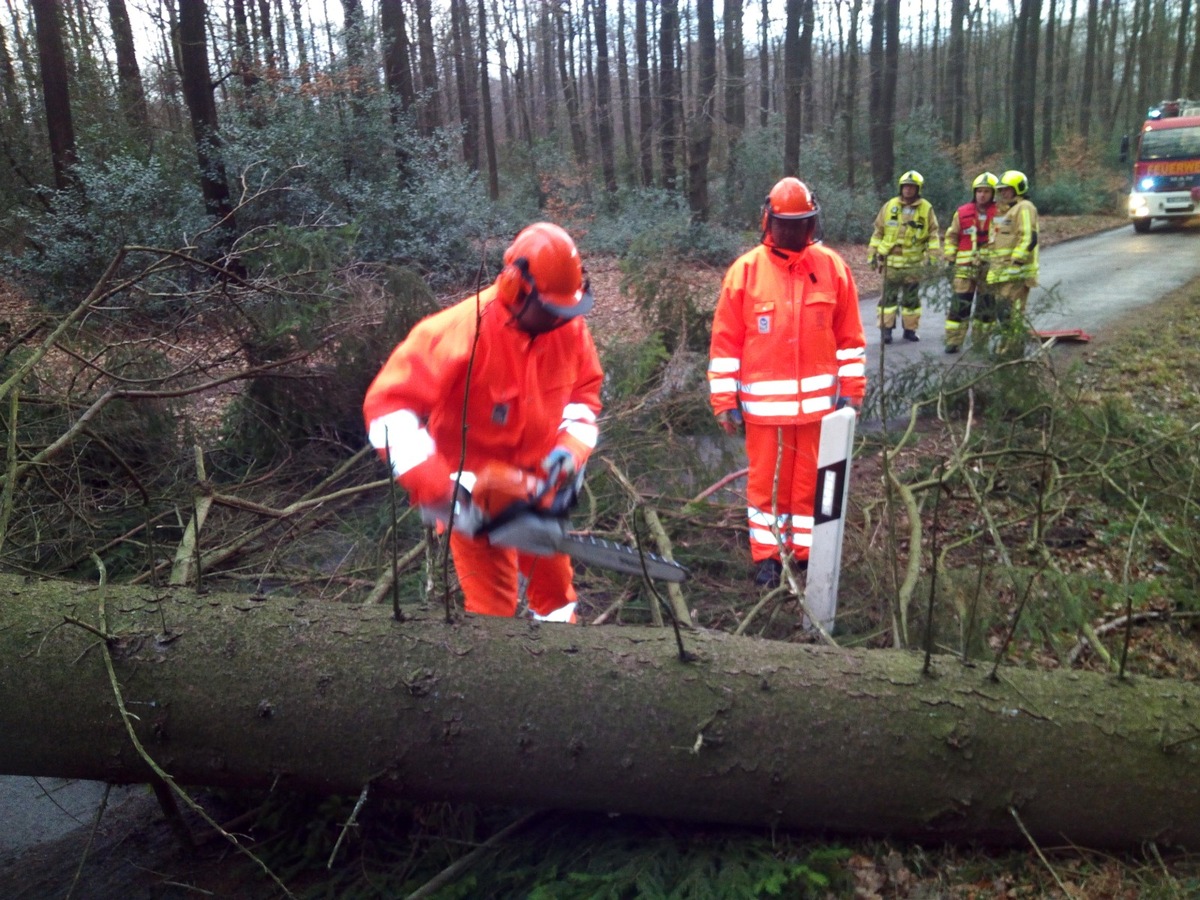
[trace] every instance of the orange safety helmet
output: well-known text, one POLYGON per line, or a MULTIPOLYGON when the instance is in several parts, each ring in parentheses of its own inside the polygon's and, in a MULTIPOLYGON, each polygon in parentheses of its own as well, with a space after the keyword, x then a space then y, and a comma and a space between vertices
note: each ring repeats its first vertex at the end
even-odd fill
POLYGON ((569 319, 588 313, 594 302, 575 243, 565 230, 553 223, 539 222, 526 227, 517 236, 504 254, 505 268, 497 279, 498 297, 511 308, 523 302, 535 302, 548 312, 561 319, 569 319))
POLYGON ((808 231, 808 235, 803 245, 811 244, 818 236, 817 219, 820 209, 813 194, 805 183, 794 177, 789 176, 782 179, 772 188, 764 203, 761 226, 765 241, 770 235, 770 223, 773 218, 793 221, 814 220, 808 231))

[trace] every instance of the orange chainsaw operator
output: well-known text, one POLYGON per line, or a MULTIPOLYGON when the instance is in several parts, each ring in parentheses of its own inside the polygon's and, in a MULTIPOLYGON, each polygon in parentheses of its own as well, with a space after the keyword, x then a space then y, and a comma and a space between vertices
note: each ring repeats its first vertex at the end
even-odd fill
POLYGON ((564 555, 541 557, 490 545, 486 535, 473 533, 486 504, 484 480, 474 476, 502 465, 542 477, 553 471, 567 478, 580 470, 597 443, 602 368, 584 316, 594 303, 575 242, 563 228, 543 221, 521 230, 504 254, 504 268, 491 286, 418 323, 391 355, 366 392, 364 412, 369 438, 413 503, 445 522, 457 486, 476 491, 471 503, 459 503, 449 544, 468 613, 512 617, 518 604, 518 573, 527 579, 527 602, 536 618, 573 622, 576 599, 571 561, 564 555))
POLYGON ((814 500, 821 421, 827 413, 848 404, 858 410, 865 392, 865 341, 854 279, 842 257, 819 242, 819 208, 806 184, 789 176, 772 187, 762 211, 762 243, 736 260, 726 273, 714 317, 708 371, 711 405, 719 424, 729 435, 744 431, 749 465, 747 492, 749 540, 757 585, 772 588, 780 583, 782 550, 788 550, 799 567, 806 568, 812 541, 814 500))

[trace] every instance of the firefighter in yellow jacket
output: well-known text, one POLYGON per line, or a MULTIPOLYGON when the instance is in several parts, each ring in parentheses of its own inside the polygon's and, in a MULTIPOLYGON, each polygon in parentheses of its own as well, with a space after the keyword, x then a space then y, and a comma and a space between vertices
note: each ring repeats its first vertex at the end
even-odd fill
POLYGON ((952 296, 945 323, 945 352, 951 354, 959 352, 965 342, 972 315, 972 305, 977 307, 975 313, 977 321, 986 322, 992 317, 990 299, 987 295, 986 268, 989 250, 990 223, 995 214, 995 190, 998 180, 991 172, 983 172, 973 182, 973 200, 956 209, 945 235, 944 254, 953 271, 952 296))
POLYGON ((762 215, 762 242, 733 263, 725 275, 714 316, 708 373, 712 409, 721 427, 730 435, 744 430, 749 466, 747 491, 749 540, 757 585, 771 588, 780 582, 783 552, 805 569, 811 547, 821 419, 836 408, 860 406, 865 390, 865 345, 854 278, 841 256, 819 243, 818 207, 806 184, 789 176, 776 183, 767 198, 762 215))
POLYGON ((882 343, 891 343, 898 312, 902 315, 903 339, 914 342, 919 340, 917 332, 921 315, 919 286, 928 269, 937 259, 939 251, 939 225, 931 204, 920 196, 925 178, 915 170, 908 170, 898 180, 899 195, 887 201, 881 208, 874 222, 874 232, 869 244, 869 262, 884 274, 884 284, 878 312, 882 343))
POLYGON ((1017 170, 1009 170, 1000 175, 996 210, 989 234, 989 265, 987 278, 988 290, 996 306, 996 314, 1002 333, 1000 350, 1013 350, 1024 345, 1025 309, 1030 289, 1038 284, 1038 210, 1028 198, 1029 182, 1025 174, 1017 170))
MULTIPOLYGON (((524 473, 569 475, 579 471, 597 443, 603 374, 597 352, 584 318, 594 303, 574 241, 557 225, 540 221, 520 231, 504 255, 505 266, 491 286, 418 323, 385 363, 365 395, 364 412, 369 439, 413 502, 444 521, 460 490, 473 490, 470 503, 460 503, 454 522, 470 521, 472 511, 487 510, 487 475, 498 466, 524 473)), ((570 559, 562 553, 544 558, 489 544, 487 537, 456 525, 450 536, 451 550, 467 612, 511 617, 517 609, 519 575, 527 579, 528 606, 536 618, 573 623, 576 600, 570 559)))

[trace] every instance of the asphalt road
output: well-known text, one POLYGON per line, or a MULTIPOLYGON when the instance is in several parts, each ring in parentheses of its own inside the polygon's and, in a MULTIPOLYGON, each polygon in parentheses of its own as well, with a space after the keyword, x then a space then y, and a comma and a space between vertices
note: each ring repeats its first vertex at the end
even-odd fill
MULTIPOLYGON (((1149 234, 1136 234, 1129 225, 1044 248, 1040 253, 1040 286, 1031 291, 1028 314, 1036 330, 1081 329, 1091 333, 1154 301, 1200 276, 1200 220, 1194 219, 1182 227, 1156 223, 1149 234)), ((885 348, 888 372, 933 357, 949 361, 943 350, 945 311, 950 292, 948 280, 924 289, 923 302, 924 310, 919 331, 920 343, 902 342, 898 324, 894 342, 885 348)), ((868 341, 868 379, 877 369, 881 344, 876 322, 877 295, 863 300, 861 310, 868 341)))

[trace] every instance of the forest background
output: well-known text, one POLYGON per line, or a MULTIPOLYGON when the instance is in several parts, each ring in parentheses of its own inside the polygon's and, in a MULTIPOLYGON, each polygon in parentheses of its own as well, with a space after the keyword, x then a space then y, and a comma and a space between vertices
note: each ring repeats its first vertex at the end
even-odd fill
MULTIPOLYGON (((0 21, 0 236, 6 285, 0 317, 6 461, 0 505, 0 564, 10 571, 95 580, 98 558, 108 579, 226 584, 256 593, 290 591, 350 602, 378 602, 396 555, 405 596, 423 602, 428 586, 416 522, 391 516, 375 460, 362 450, 361 395, 387 352, 418 317, 492 279, 507 241, 527 222, 547 218, 568 227, 605 292, 594 317, 607 371, 604 467, 595 466, 589 521, 597 533, 632 539, 636 508, 656 504, 696 580, 687 601, 698 624, 779 639, 806 640, 795 608, 746 599, 736 498, 689 504, 729 471, 737 454, 715 437, 702 397, 708 315, 722 268, 756 240, 763 195, 782 174, 799 174, 818 192, 826 239, 855 259, 900 170, 922 170, 929 199, 946 220, 980 169, 1023 168, 1044 216, 1118 216, 1128 180, 1118 150, 1155 101, 1200 94, 1200 15, 1191 0, 1134 0, 673 2, 401 0, 307 3, 279 0, 8 0, 0 21)), ((898 403, 940 412, 919 439, 887 432, 864 439, 843 594, 854 597, 840 627, 852 643, 907 647, 929 634, 966 655, 998 651, 1015 664, 1117 666, 1101 640, 1081 637, 1130 603, 1146 616, 1194 611, 1196 590, 1194 392, 1171 381, 1162 358, 1142 371, 1170 401, 1151 411, 1035 357, 1020 365, 981 358, 968 383, 914 370, 898 403), (1021 462, 1052 438, 1091 451, 1063 490, 1021 462), (1052 430, 1043 415, 1013 415, 1019 409, 1078 408, 1081 416, 1052 430), (1009 428, 962 436, 954 428, 981 411, 1009 428), (910 602, 933 591, 939 573, 939 629, 910 602), (1017 625, 1029 595, 1046 601, 1034 624, 1017 625)), ((801 891, 833 882, 912 890, 929 859, 918 849, 780 844, 727 852, 727 868, 801 891)), ((1197 885, 1193 860, 1112 860, 1067 852, 1067 866, 1089 885, 1177 894, 1197 885)), ((583 581, 591 621, 653 621, 655 600, 590 572, 583 581)), ((1195 678, 1194 636, 1177 624, 1148 634, 1140 661, 1158 675, 1195 678)), ((442 850, 489 833, 496 815, 425 809, 412 816, 415 831, 450 834, 442 850)), ((985 869, 1010 888, 1066 889, 1034 862, 970 863, 964 886, 985 869)), ((312 845, 290 833, 291 866, 336 832, 334 812, 305 809, 312 845)), ((422 866, 388 858, 390 884, 421 882, 422 866)), ((299 822, 287 799, 266 821, 299 822)), ((529 885, 556 877, 532 865, 529 885)))

